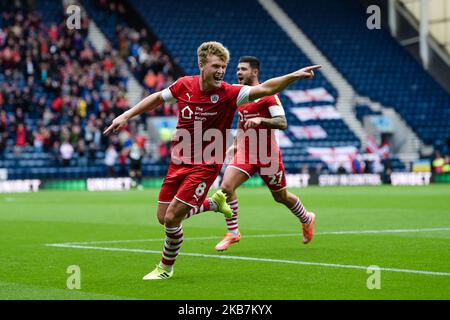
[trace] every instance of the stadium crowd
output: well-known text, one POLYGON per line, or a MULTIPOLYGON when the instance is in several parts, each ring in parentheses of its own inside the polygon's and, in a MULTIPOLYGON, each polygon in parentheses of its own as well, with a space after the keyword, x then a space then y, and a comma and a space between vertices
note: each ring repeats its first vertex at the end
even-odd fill
MULTIPOLYGON (((37 152, 49 153, 63 165, 77 164, 82 166, 95 163, 97 151, 105 151, 105 164, 110 168, 113 160, 118 160, 121 165, 125 165, 127 152, 137 140, 140 147, 144 148, 145 138, 138 135, 138 128, 146 125, 146 115, 131 122, 121 135, 103 136, 102 131, 112 119, 128 107, 126 61, 137 75, 141 74, 140 80, 144 83, 148 92, 154 92, 174 81, 168 74, 172 65, 167 57, 160 52, 160 43, 144 44, 145 32, 138 32, 127 27, 118 26, 117 33, 120 45, 118 51, 108 44, 102 53, 98 53, 87 39, 88 35, 89 18, 83 15, 81 21, 81 30, 69 30, 62 19, 59 24, 47 24, 41 20, 38 13, 31 10, 21 2, 13 2, 9 4, 3 4, 0 20, 0 157, 8 146, 19 154, 24 147, 31 148, 37 152), (118 156, 112 157, 111 145, 118 156)), ((168 105, 158 111, 162 115, 172 115, 176 113, 176 106, 168 105)))
MULTIPOLYGON (((128 25, 125 16, 130 14, 121 1, 94 0, 94 4, 96 9, 107 13, 116 17, 119 22, 116 27, 115 32, 114 39, 111 39, 115 44, 120 56, 128 63, 130 69, 146 90, 146 94, 150 94, 163 89, 172 84, 179 75, 175 71, 169 56, 163 52, 161 42, 158 40, 152 42, 148 34, 147 29, 143 28, 139 30, 128 25)), ((178 110, 176 104, 165 104, 148 114, 152 116, 177 116, 178 110)))

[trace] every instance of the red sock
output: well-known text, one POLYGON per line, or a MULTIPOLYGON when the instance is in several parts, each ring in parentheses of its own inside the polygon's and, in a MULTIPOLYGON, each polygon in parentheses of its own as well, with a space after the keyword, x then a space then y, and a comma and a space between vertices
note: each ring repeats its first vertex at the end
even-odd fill
POLYGON ((237 199, 228 203, 230 206, 233 212, 233 214, 232 218, 226 218, 226 222, 228 231, 233 234, 236 235, 237 235, 238 231, 238 201, 237 199))
POLYGON ((196 207, 191 209, 188 214, 187 213, 184 219, 185 220, 193 216, 202 212, 205 212, 210 210, 211 206, 210 200, 208 198, 204 200, 202 205, 198 208, 196 207))
POLYGON ((166 269, 171 270, 172 267, 179 253, 179 251, 183 242, 183 234, 182 225, 176 227, 169 227, 165 226, 165 233, 166 235, 163 250, 162 257, 160 262, 166 269))

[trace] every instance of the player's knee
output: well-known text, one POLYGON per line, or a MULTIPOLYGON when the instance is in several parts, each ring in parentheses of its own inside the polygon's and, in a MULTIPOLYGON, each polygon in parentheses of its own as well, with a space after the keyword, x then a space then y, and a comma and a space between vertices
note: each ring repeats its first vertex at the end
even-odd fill
POLYGON ((283 191, 279 191, 281 192, 273 192, 272 195, 275 201, 279 203, 285 203, 287 200, 287 193, 283 191))
POLYGON ((179 214, 177 214, 176 210, 173 208, 169 208, 166 212, 165 216, 164 217, 164 224, 170 226, 179 225, 179 223, 183 220, 179 214))
POLYGON ((158 215, 158 217, 157 217, 160 224, 163 225, 165 224, 165 217, 163 216, 158 215))
POLYGON ((227 196, 228 197, 229 197, 234 194, 234 189, 231 185, 227 183, 223 183, 221 186, 222 193, 223 191, 227 196))
POLYGON ((167 210, 167 211, 163 219, 163 224, 168 225, 172 225, 175 220, 175 216, 174 212, 167 210))

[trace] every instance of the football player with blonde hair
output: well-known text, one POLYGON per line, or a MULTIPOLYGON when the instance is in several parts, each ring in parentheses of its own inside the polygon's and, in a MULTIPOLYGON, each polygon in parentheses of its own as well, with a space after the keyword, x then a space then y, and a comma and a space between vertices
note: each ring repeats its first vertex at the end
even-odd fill
POLYGON ((205 42, 198 47, 198 63, 200 74, 195 76, 186 76, 179 79, 167 88, 149 95, 133 107, 114 119, 111 125, 105 130, 105 134, 112 132, 117 133, 126 125, 128 120, 143 113, 148 112, 167 102, 178 102, 179 114, 176 132, 172 142, 172 154, 168 170, 159 194, 157 213, 158 220, 164 227, 166 235, 160 262, 153 271, 144 276, 144 280, 168 279, 173 276, 173 266, 183 242, 183 233, 182 222, 191 211, 220 211, 227 217, 232 217, 233 212, 227 203, 225 195, 220 191, 216 192, 210 200, 206 198, 209 189, 220 172, 226 152, 226 144, 223 145, 223 156, 214 162, 199 160, 195 150, 205 150, 211 141, 200 141, 198 146, 195 136, 204 134, 208 129, 215 129, 225 137, 227 129, 231 128, 232 122, 238 106, 260 98, 278 93, 299 79, 311 79, 314 75, 314 71, 322 66, 310 66, 279 77, 270 79, 256 86, 232 85, 223 81, 229 59, 228 50, 219 42, 205 42), (189 149, 179 147, 185 143, 186 131, 190 141, 189 149), (184 134, 183 139, 179 138, 184 134))

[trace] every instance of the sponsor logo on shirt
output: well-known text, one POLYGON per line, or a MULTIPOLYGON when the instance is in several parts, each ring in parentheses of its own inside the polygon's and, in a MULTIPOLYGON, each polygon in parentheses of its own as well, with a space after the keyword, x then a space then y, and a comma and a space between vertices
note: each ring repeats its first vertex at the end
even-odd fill
POLYGON ((186 106, 186 107, 182 109, 181 114, 182 118, 185 119, 191 119, 192 117, 193 112, 189 106, 186 106))

